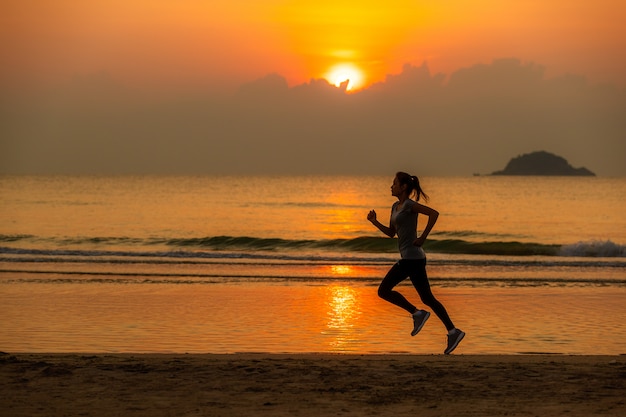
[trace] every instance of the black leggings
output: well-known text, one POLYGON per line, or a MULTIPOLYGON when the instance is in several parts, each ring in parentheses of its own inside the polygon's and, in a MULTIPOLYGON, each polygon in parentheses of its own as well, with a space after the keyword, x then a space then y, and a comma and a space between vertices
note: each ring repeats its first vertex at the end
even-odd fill
POLYGON ((403 295, 392 289, 409 276, 422 301, 426 306, 430 307, 443 323, 448 330, 455 328, 445 308, 434 296, 430 287, 426 272, 426 259, 400 259, 389 271, 381 283, 378 289, 378 293, 379 297, 404 309, 410 313, 414 313, 417 309, 414 305, 409 302, 403 295))

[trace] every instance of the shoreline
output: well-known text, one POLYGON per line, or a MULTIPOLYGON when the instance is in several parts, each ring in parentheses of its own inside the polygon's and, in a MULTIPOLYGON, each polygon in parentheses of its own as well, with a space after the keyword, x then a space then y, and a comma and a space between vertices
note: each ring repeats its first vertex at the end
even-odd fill
POLYGON ((247 353, 224 354, 50 353, 0 353, 0 410, 13 417, 78 415, 95 416, 235 416, 246 415, 265 416, 288 415, 313 416, 409 415, 432 416, 448 415, 463 416, 529 416, 619 416, 626 415, 626 355, 572 355, 550 354, 488 355, 449 355, 309 353, 289 354, 247 353))

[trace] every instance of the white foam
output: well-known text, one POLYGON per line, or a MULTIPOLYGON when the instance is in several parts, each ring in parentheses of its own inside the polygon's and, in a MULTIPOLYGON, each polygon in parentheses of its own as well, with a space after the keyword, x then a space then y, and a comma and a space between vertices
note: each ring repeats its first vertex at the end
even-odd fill
POLYGON ((559 255, 564 256, 597 257, 626 257, 626 246, 617 244, 609 240, 604 241, 594 240, 595 241, 579 242, 574 244, 562 246, 559 251, 559 255))

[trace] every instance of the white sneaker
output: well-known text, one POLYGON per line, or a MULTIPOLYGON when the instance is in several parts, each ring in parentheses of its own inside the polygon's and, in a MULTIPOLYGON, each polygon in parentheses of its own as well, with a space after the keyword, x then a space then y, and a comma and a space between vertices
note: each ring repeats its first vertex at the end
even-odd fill
POLYGON ((430 315, 431 314, 427 311, 423 310, 418 310, 412 315, 414 323, 414 328, 411 333, 411 336, 415 336, 422 328, 428 319, 430 315))
POLYGON ((446 351, 445 349, 444 354, 450 354, 458 345, 464 337, 465 333, 459 329, 454 328, 452 332, 447 335, 448 341, 446 351))

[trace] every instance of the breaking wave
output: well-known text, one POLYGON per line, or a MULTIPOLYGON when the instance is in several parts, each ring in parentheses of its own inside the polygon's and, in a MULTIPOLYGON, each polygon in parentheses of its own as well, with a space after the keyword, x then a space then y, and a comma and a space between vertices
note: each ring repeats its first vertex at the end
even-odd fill
MULTIPOLYGON (((344 253, 377 253, 388 254, 397 253, 397 244, 396 239, 377 237, 360 237, 349 239, 296 240, 292 239, 221 236, 193 238, 159 238, 99 237, 43 238, 30 235, 0 235, 0 243, 8 244, 8 247, 0 247, 0 253, 26 253, 34 251, 41 252, 52 250, 58 254, 60 250, 72 253, 81 252, 87 255, 102 252, 91 248, 113 248, 117 247, 132 248, 132 255, 137 257, 137 251, 154 256, 150 248, 165 246, 173 252, 208 251, 248 252, 253 254, 259 252, 286 252, 292 255, 296 252, 319 251, 328 251, 344 253), (21 243, 30 248, 34 246, 38 249, 16 248, 21 243), (39 249, 43 247, 54 249, 39 249)), ((577 257, 626 257, 626 246, 607 241, 591 241, 565 245, 534 243, 511 241, 472 241, 460 239, 429 239, 423 248, 429 253, 505 256, 554 256, 577 257)), ((107 249, 109 253, 118 251, 107 249)))

